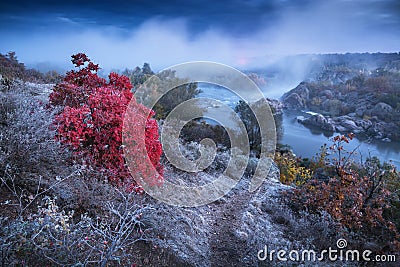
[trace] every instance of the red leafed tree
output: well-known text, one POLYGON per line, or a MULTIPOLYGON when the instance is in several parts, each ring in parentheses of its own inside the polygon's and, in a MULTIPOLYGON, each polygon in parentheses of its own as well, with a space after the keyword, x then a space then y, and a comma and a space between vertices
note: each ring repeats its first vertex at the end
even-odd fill
POLYGON ((61 112, 55 117, 56 133, 56 139, 69 148, 76 154, 83 157, 89 162, 107 174, 111 182, 118 185, 127 185, 132 188, 137 185, 132 176, 140 175, 143 180, 158 184, 162 181, 163 169, 159 162, 162 152, 162 148, 159 139, 157 122, 152 117, 154 113, 135 101, 132 91, 132 85, 127 77, 113 73, 109 74, 108 81, 97 75, 98 65, 91 62, 85 54, 80 53, 72 56, 72 62, 78 70, 68 71, 63 81, 55 86, 49 100, 50 106, 61 106, 61 112), (122 139, 123 119, 128 106, 133 107, 135 114, 130 114, 128 123, 131 130, 135 129, 135 124, 145 123, 145 134, 137 132, 132 137, 130 141, 133 146, 144 143, 146 148, 141 150, 134 148, 130 151, 140 151, 148 155, 136 155, 139 157, 148 156, 152 166, 139 165, 134 169, 128 170, 123 153, 122 139), (151 177, 142 177, 148 173, 149 167, 153 167, 159 172, 151 177), (137 118, 137 122, 131 120, 137 118))

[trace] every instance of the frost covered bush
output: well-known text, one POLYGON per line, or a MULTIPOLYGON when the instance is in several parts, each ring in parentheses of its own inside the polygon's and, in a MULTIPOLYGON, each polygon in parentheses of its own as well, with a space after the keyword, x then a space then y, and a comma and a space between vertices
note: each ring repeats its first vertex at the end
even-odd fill
POLYGON ((59 152, 59 149, 53 137, 55 133, 49 129, 52 123, 52 118, 54 114, 45 108, 40 96, 33 96, 25 92, 20 92, 10 91, 6 93, 0 93, 0 172, 4 177, 8 175, 19 175, 22 173, 39 173, 45 176, 55 167, 52 163, 65 160, 65 154, 59 152))
POLYGON ((1 217, 2 227, 0 231, 0 261, 7 266, 16 265, 44 266, 44 264, 62 266, 86 266, 90 265, 103 266, 114 264, 129 266, 136 263, 131 253, 132 246, 137 242, 149 240, 146 230, 141 220, 144 215, 151 207, 144 207, 135 203, 133 193, 125 194, 120 192, 118 198, 104 203, 107 211, 103 217, 98 216, 93 218, 84 213, 79 219, 74 219, 74 212, 60 209, 55 198, 45 197, 38 209, 37 213, 31 214, 28 218, 7 222, 7 218, 1 217))

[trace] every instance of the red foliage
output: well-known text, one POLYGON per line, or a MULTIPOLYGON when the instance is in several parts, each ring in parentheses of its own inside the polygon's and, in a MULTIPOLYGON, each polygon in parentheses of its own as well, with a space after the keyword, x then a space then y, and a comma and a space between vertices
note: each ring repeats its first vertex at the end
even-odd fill
POLYGON ((92 63, 85 54, 80 53, 72 56, 72 61, 79 70, 68 72, 63 82, 56 85, 50 96, 50 106, 63 106, 63 111, 55 117, 55 123, 57 127, 56 139, 100 169, 108 174, 111 182, 120 185, 136 186, 125 163, 122 146, 122 131, 125 113, 129 105, 134 108, 135 114, 130 114, 127 129, 130 131, 136 128, 140 129, 137 125, 144 124, 145 135, 141 132, 137 132, 133 135, 130 144, 137 146, 144 143, 143 147, 148 151, 141 149, 141 155, 148 155, 151 165, 158 170, 159 174, 153 173, 152 177, 142 175, 148 173, 149 166, 142 165, 130 170, 134 176, 138 175, 147 181, 162 181, 162 167, 159 162, 162 153, 162 149, 159 139, 157 122, 152 117, 155 113, 136 102, 131 91, 132 87, 129 78, 114 73, 110 73, 108 82, 97 75, 98 65, 92 63))
POLYGON ((158 127, 157 122, 153 119, 147 119, 155 114, 153 111, 148 112, 147 108, 132 101, 131 101, 125 112, 123 130, 123 143, 126 147, 124 149, 124 157, 130 170, 136 173, 136 182, 141 185, 145 183, 149 186, 159 185, 162 181, 163 170, 161 164, 154 164, 154 161, 158 163, 161 153, 161 144, 158 139, 158 127), (143 132, 145 132, 145 138, 139 138, 143 132), (148 179, 148 177, 153 177, 153 179, 148 179), (153 166, 156 168, 151 168, 153 166))

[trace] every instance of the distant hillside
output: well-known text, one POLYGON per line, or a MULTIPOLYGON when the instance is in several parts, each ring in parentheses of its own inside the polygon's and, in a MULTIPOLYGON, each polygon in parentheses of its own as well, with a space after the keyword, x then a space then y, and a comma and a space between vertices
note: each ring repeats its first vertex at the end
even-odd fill
POLYGON ((288 109, 309 110, 320 113, 328 118, 317 117, 309 118, 302 123, 341 132, 362 132, 379 139, 380 138, 400 140, 400 54, 396 53, 388 54, 377 53, 376 54, 321 55, 316 57, 313 71, 309 73, 309 78, 282 96, 282 100, 288 109))
POLYGON ((3 78, 4 83, 10 83, 10 81, 17 79, 24 81, 34 82, 39 83, 55 83, 59 82, 62 78, 60 74, 55 71, 48 71, 45 73, 40 72, 34 69, 26 68, 25 64, 18 61, 17 57, 15 52, 9 52, 5 55, 0 53, 0 74, 3 78))

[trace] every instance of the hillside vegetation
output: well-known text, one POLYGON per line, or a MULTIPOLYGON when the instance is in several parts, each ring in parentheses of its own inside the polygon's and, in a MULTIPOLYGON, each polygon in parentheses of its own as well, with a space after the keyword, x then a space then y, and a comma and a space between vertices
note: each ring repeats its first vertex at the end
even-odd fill
POLYGON ((400 140, 400 54, 364 54, 354 55, 350 54, 340 55, 321 56, 321 62, 315 66, 308 79, 300 84, 295 88, 283 95, 282 99, 287 109, 307 110, 321 113, 310 118, 300 119, 303 124, 320 128, 329 131, 361 133, 369 137, 387 140, 400 140))
MULTIPOLYGON (((3 266, 260 266, 283 265, 279 260, 260 261, 256 253, 265 248, 291 250, 314 249, 318 251, 335 246, 338 238, 346 238, 350 249, 371 250, 374 254, 391 254, 399 257, 400 202, 399 197, 400 179, 398 171, 390 164, 380 162, 375 158, 369 158, 360 164, 353 161, 354 151, 346 151, 346 144, 352 140, 353 134, 335 136, 311 159, 296 158, 288 147, 279 147, 265 181, 254 193, 247 191, 256 167, 263 164, 258 157, 260 133, 247 104, 239 103, 236 110, 246 125, 253 151, 249 157, 234 158, 236 165, 247 165, 244 176, 229 193, 211 204, 189 208, 169 206, 148 196, 137 181, 149 179, 156 186, 167 180, 179 185, 194 186, 212 182, 223 173, 231 158, 231 145, 223 128, 202 122, 187 123, 176 147, 187 159, 196 160, 207 147, 199 142, 207 136, 217 143, 217 152, 210 166, 197 173, 185 172, 174 167, 163 154, 158 139, 159 128, 164 127, 163 118, 167 113, 160 116, 136 103, 134 93, 151 69, 137 67, 130 77, 113 73, 107 78, 97 76, 98 66, 82 53, 71 57, 75 67, 57 84, 37 84, 13 75, 10 85, 0 87, 0 261, 3 266), (133 149, 130 157, 137 157, 136 165, 128 172, 122 148, 122 121, 129 101, 134 101, 132 117, 132 144, 143 143, 146 150, 133 149), (135 137, 139 126, 146 130, 145 139, 141 141, 135 137), (151 166, 159 170, 162 176, 152 177, 151 166), (151 165, 146 165, 143 159, 147 153, 151 165)), ((196 84, 181 87, 185 94, 173 93, 174 99, 168 98, 158 106, 158 112, 167 112, 178 102, 197 95, 196 84)), ((309 260, 300 261, 290 260, 290 264, 342 266, 343 262, 332 262, 326 259, 321 263, 309 260)), ((281 108, 278 102, 269 100, 274 114, 279 115, 281 108)), ((177 79, 173 73, 164 73, 167 79, 177 79)), ((345 262, 356 267, 358 262, 345 262)))

